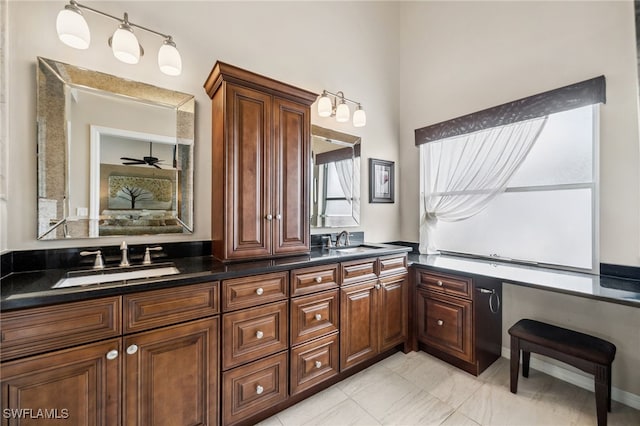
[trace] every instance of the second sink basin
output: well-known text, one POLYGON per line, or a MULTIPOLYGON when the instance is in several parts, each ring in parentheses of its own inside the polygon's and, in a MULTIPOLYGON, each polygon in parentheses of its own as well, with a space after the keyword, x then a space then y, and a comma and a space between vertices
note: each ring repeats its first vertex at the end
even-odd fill
POLYGON ((373 250, 381 248, 379 247, 364 244, 356 246, 338 247, 333 247, 329 249, 332 251, 336 251, 340 253, 349 254, 367 252, 373 250))
POLYGON ((172 263, 165 263, 156 265, 121 268, 111 268, 102 270, 80 271, 68 272, 65 277, 58 281, 52 288, 63 288, 96 284, 119 281, 125 281, 130 280, 174 275, 180 273, 179 269, 175 267, 172 263))

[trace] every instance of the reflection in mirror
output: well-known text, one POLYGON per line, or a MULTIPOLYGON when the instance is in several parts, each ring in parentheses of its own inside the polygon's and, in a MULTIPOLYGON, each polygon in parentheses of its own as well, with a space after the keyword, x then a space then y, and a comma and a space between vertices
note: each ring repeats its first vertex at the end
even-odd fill
POLYGON ((318 228, 359 226, 360 219, 360 137, 355 136, 312 125, 312 139, 313 183, 311 194, 312 198, 311 207, 311 226, 318 228))
POLYGON ((172 91, 38 57, 38 111, 38 239, 101 237, 109 235, 137 235, 193 232, 193 157, 195 101, 193 95, 172 91))

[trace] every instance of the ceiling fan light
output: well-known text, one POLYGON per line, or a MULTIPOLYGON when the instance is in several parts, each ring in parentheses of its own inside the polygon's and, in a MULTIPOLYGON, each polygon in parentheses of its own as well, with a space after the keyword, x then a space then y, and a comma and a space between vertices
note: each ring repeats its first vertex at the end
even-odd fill
POLYGON ((176 76, 181 74, 182 67, 182 63, 180 54, 176 47, 175 43, 168 37, 163 43, 158 53, 158 65, 161 71, 167 75, 176 76))
POLYGON ((74 4, 65 5, 65 8, 58 13, 56 21, 56 28, 59 39, 68 46, 78 49, 87 49, 90 44, 90 31, 87 23, 80 9, 74 4))
POLYGON ((141 48, 136 37, 131 28, 126 22, 123 22, 114 33, 111 39, 111 45, 114 56, 119 60, 125 63, 132 64, 137 64, 139 61, 141 53, 141 48))

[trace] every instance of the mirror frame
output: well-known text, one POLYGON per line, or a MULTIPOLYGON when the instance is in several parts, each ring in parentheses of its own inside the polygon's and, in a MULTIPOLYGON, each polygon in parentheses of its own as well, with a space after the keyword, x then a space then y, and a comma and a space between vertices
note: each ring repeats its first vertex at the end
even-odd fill
MULTIPOLYGON (((176 134, 167 136, 176 146, 181 178, 176 185, 174 196, 181 196, 181 204, 176 218, 184 233, 193 233, 193 152, 195 136, 195 96, 87 69, 45 58, 37 57, 37 116, 38 212, 37 239, 84 238, 100 237, 97 231, 100 218, 96 217, 95 194, 86 194, 91 214, 85 217, 73 216, 70 212, 71 126, 68 110, 67 99, 73 96, 74 89, 122 100, 127 100, 175 111, 176 123, 176 134), (48 210, 48 216, 42 213, 48 210), (47 219, 52 216, 56 219, 47 219)), ((91 149, 91 159, 87 158, 88 172, 87 183, 99 172, 93 167, 95 147, 87 137, 87 150, 91 149)), ((161 235, 163 232, 150 232, 143 235, 161 235)), ((93 128, 86 133, 93 136, 93 128)), ((122 233, 128 236, 133 234, 122 233)))
MULTIPOLYGON (((319 125, 311 125, 312 147, 311 146, 312 155, 311 180, 312 184, 311 197, 311 210, 310 225, 312 229, 358 227, 361 223, 361 208, 356 219, 354 212, 352 203, 352 216, 353 223, 346 224, 326 225, 319 226, 313 224, 313 212, 318 210, 312 206, 318 205, 318 187, 319 183, 316 170, 317 165, 315 160, 316 154, 313 150, 313 139, 316 137, 324 139, 331 143, 335 143, 343 148, 351 147, 353 150, 353 160, 360 157, 360 174, 361 172, 361 156, 356 154, 361 148, 361 137, 318 126, 319 125)), ((360 202, 362 202, 361 189, 361 182, 357 188, 360 202)), ((352 176, 352 182, 355 180, 352 176)))

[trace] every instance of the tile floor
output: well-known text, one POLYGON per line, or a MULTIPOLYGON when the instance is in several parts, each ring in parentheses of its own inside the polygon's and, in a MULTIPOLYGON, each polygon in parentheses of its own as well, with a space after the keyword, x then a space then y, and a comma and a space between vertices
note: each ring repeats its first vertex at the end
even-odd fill
MULTIPOLYGON (((408 354, 397 353, 377 364, 261 422, 259 426, 325 425, 329 426, 352 425, 427 425, 460 426, 494 425, 521 426, 531 425, 568 426, 596 425, 594 394, 531 368, 529 379, 520 378, 517 396, 509 392, 509 361, 502 357, 477 378, 453 367, 423 352, 413 352, 408 354)), ((640 426, 640 411, 613 401, 607 421, 610 426, 640 426)))

